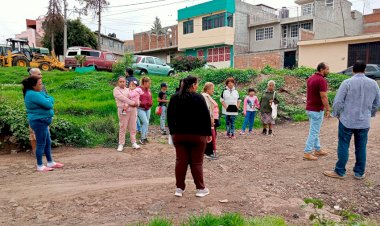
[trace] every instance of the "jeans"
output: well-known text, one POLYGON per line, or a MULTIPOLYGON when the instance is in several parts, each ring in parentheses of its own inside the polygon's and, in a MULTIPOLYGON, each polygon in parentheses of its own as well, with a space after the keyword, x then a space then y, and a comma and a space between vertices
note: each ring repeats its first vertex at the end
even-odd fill
POLYGON ((141 132, 141 126, 139 118, 137 116, 136 123, 136 130, 139 132, 141 132))
POLYGON ((206 147, 207 141, 207 136, 192 135, 188 135, 176 134, 173 137, 173 141, 176 151, 176 163, 175 168, 176 184, 177 188, 180 188, 184 191, 186 186, 185 182, 188 165, 190 165, 191 172, 195 184, 197 189, 205 189, 203 174, 203 166, 204 152, 206 147))
POLYGON ((147 137, 148 130, 149 126, 149 122, 151 113, 151 109, 147 110, 142 109, 138 108, 138 117, 141 121, 141 139, 146 139, 147 137))
POLYGON ((235 125, 236 115, 226 115, 226 125, 227 135, 234 135, 235 131, 235 125))
POLYGON ((162 112, 160 118, 160 129, 163 131, 165 131, 166 119, 167 116, 166 111, 167 113, 167 108, 166 106, 162 106, 162 112))
POLYGON ((36 153, 37 165, 41 167, 43 166, 43 154, 45 154, 46 158, 49 163, 53 162, 53 160, 51 154, 51 142, 50 133, 48 127, 52 122, 52 118, 51 117, 49 118, 45 118, 33 120, 30 120, 29 123, 35 134, 36 138, 37 145, 36 148, 36 153))
POLYGON ((366 144, 367 146, 369 128, 365 129, 351 129, 347 128, 339 121, 338 139, 339 137, 338 144, 338 151, 337 149, 338 160, 336 164, 335 171, 338 175, 343 176, 345 175, 346 171, 345 167, 348 161, 349 155, 349 147, 352 135, 354 135, 355 150, 356 162, 353 170, 356 176, 361 176, 365 173, 366 159, 366 144))
POLYGON ((247 111, 246 114, 242 128, 242 130, 244 133, 247 126, 248 124, 249 126, 249 132, 251 132, 253 128, 254 122, 256 115, 257 112, 255 111, 247 111))
POLYGON ((320 137, 320 132, 324 117, 324 111, 317 112, 313 111, 307 111, 307 112, 309 119, 310 125, 309 134, 306 142, 306 146, 304 152, 309 154, 310 153, 314 150, 319 151, 321 150, 320 137))

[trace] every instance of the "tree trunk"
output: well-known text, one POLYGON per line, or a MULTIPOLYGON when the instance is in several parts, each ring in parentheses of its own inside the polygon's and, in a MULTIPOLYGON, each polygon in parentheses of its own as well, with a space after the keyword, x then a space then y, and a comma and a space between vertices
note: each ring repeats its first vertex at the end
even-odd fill
POLYGON ((51 35, 51 50, 55 52, 55 46, 54 42, 55 40, 54 36, 54 32, 52 32, 51 35))
POLYGON ((100 43, 101 39, 100 41, 101 35, 101 0, 98 0, 99 4, 98 14, 99 18, 98 23, 98 44, 97 49, 100 50, 101 50, 101 41, 100 43))

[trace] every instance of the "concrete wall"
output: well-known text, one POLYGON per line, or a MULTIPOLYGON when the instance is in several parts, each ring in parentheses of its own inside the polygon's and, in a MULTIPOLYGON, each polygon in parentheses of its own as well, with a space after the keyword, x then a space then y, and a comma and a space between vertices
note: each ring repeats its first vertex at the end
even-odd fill
POLYGON ((261 69, 265 67, 266 65, 270 65, 272 67, 278 69, 282 69, 284 60, 283 59, 284 55, 282 51, 267 51, 269 52, 256 53, 252 53, 246 54, 236 55, 234 59, 235 64, 235 68, 243 69, 252 68, 257 69, 261 69))
MULTIPOLYGON (((183 34, 183 23, 187 20, 178 22, 178 48, 181 52, 186 49, 206 46, 219 45, 224 44, 229 45, 233 45, 234 41, 234 28, 226 26, 203 31, 202 28, 202 17, 206 16, 208 15, 204 15, 200 17, 191 18, 194 22, 194 32, 187 34, 183 34)), ((217 12, 212 13, 214 14, 221 13, 222 11, 217 12)), ((234 25, 235 27, 235 22, 234 25)))
POLYGON ((279 50, 281 47, 281 27, 279 23, 275 24, 269 25, 254 27, 254 28, 250 30, 250 40, 251 38, 250 52, 257 52, 271 50, 279 50), (271 39, 267 39, 256 41, 256 30, 261 28, 265 28, 266 27, 273 27, 273 38, 271 39))
POLYGON ((234 44, 235 54, 249 53, 250 49, 250 30, 248 26, 249 24, 249 15, 253 14, 255 12, 256 6, 243 2, 240 0, 236 0, 236 5, 234 19, 234 25, 235 31, 234 44))
POLYGON ((102 34, 101 39, 101 50, 104 51, 108 51, 113 53, 117 55, 124 55, 124 42, 120 40, 116 40, 107 36, 103 36, 102 34))

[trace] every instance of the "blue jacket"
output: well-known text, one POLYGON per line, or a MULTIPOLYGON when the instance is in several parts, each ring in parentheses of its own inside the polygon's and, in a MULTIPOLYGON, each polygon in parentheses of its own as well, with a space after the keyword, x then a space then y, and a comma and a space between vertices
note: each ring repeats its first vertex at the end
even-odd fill
POLYGON ((24 101, 26 107, 28 120, 35 120, 37 119, 53 117, 54 113, 53 109, 54 101, 53 97, 49 96, 45 92, 41 91, 42 92, 37 92, 33 90, 28 90, 25 95, 24 101))

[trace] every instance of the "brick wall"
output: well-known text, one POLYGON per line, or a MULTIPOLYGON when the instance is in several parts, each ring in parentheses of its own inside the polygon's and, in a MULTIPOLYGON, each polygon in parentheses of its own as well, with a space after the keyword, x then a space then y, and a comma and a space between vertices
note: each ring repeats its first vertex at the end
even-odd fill
POLYGON ((379 33, 380 31, 380 9, 374 9, 372 14, 364 15, 364 33, 379 33))
POLYGON ((300 41, 302 41, 313 40, 315 36, 315 33, 311 31, 307 30, 301 28, 300 31, 300 41))
POLYGON ((272 67, 277 69, 281 69, 283 66, 283 53, 279 51, 272 51, 274 52, 256 53, 237 55, 234 58, 234 67, 240 69, 252 68, 257 69, 261 69, 265 67, 266 65, 270 65, 272 67))
MULTIPOLYGON (((134 50, 137 51, 146 51, 148 50, 164 48, 172 46, 176 46, 178 42, 178 38, 177 34, 178 30, 178 25, 173 25, 175 26, 170 26, 172 31, 171 35, 172 37, 171 39, 169 34, 160 34, 158 35, 149 31, 140 33, 134 34, 134 50)), ((166 28, 164 29, 169 28, 169 27, 164 27, 166 28)))

